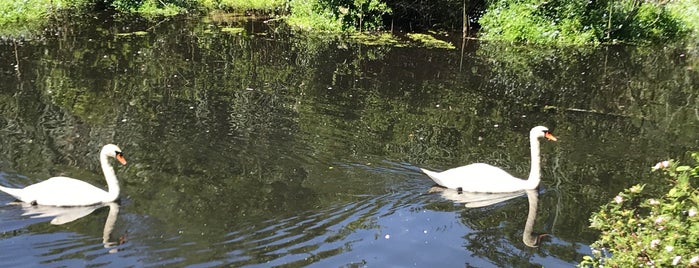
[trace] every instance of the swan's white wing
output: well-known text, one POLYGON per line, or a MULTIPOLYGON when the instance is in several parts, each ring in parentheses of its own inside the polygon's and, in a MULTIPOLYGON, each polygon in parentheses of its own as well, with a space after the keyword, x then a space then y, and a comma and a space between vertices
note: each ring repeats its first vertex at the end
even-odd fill
POLYGON ((107 192, 88 183, 78 180, 66 177, 54 177, 45 181, 28 186, 21 190, 21 201, 30 203, 35 202, 39 205, 68 206, 83 206, 101 203, 107 194, 107 192))
POLYGON ((460 189, 465 192, 484 192, 488 193, 509 192, 513 192, 524 189, 522 184, 526 181, 515 177, 501 169, 487 164, 480 163, 476 163, 443 171, 438 173, 423 169, 422 170, 436 183, 441 186, 452 189, 460 189))

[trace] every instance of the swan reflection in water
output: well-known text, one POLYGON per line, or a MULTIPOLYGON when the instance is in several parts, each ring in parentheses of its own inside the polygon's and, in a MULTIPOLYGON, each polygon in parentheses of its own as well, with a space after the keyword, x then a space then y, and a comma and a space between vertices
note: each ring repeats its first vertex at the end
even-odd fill
POLYGON ((524 228, 522 240, 523 240, 524 244, 530 247, 538 247, 541 243, 541 239, 547 236, 547 234, 538 234, 533 232, 533 227, 537 217, 538 201, 538 189, 523 190, 509 193, 482 193, 466 192, 458 190, 446 188, 438 186, 434 186, 427 193, 438 193, 444 198, 457 203, 462 203, 469 208, 478 208, 492 205, 521 196, 526 194, 528 198, 529 207, 527 219, 524 228))
POLYGON ((20 203, 24 212, 21 216, 28 216, 32 218, 54 218, 49 222, 54 225, 63 225, 77 220, 90 214, 96 210, 103 207, 109 207, 109 212, 106 220, 105 221, 103 232, 103 244, 109 253, 115 253, 118 251, 117 246, 123 244, 125 241, 125 236, 121 236, 117 241, 109 241, 116 222, 119 211, 119 205, 114 202, 109 202, 90 206, 78 207, 62 207, 50 206, 32 205, 25 203, 20 203))

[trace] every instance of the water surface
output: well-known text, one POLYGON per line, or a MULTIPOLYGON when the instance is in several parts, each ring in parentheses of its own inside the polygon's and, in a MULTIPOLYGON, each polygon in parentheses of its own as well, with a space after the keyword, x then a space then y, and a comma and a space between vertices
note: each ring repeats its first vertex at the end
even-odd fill
POLYGON ((147 25, 97 21, 88 26, 68 25, 40 39, 3 43, 0 52, 0 184, 21 187, 58 175, 69 175, 103 187, 97 156, 102 144, 118 143, 130 164, 115 168, 123 189, 118 207, 97 207, 91 214, 62 225, 50 225, 51 218, 33 218, 7 195, 0 196, 0 259, 8 266, 229 266, 404 267, 549 267, 574 266, 589 249, 597 234, 587 227, 590 214, 624 188, 642 182, 662 189, 662 176, 648 172, 655 162, 669 158, 684 159, 685 152, 699 148, 695 55, 682 49, 618 47, 592 49, 547 49, 468 41, 458 50, 368 46, 333 38, 313 38, 287 34, 275 29, 260 32, 257 24, 242 22, 243 34, 222 33, 219 22, 173 21, 147 25), (487 162, 526 178, 529 167, 528 129, 536 125, 547 125, 561 140, 542 143, 543 175, 531 231, 549 234, 537 248, 523 242, 531 199, 525 193, 489 207, 469 208, 427 191, 434 185, 417 167, 440 170, 475 162, 487 162), (137 30, 147 31, 146 35, 127 34, 137 30))

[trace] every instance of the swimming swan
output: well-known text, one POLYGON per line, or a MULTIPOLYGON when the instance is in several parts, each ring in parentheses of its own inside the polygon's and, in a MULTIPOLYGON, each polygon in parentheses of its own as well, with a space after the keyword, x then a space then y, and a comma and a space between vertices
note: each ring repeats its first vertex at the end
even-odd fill
POLYGON ((45 181, 28 186, 22 189, 16 188, 9 188, 0 186, 0 190, 12 196, 20 201, 36 205, 61 206, 87 206, 115 201, 119 197, 120 188, 114 170, 108 160, 108 157, 112 157, 118 160, 122 165, 126 165, 126 161, 121 150, 118 146, 111 144, 107 144, 102 149, 100 153, 100 162, 108 187, 108 192, 82 181, 66 177, 53 177, 45 181))
POLYGON ((420 169, 431 178, 434 182, 443 187, 454 189, 459 189, 465 192, 505 193, 536 188, 540 182, 540 149, 539 138, 544 137, 554 142, 558 139, 550 133, 547 127, 538 126, 531 129, 529 136, 531 149, 531 168, 528 180, 522 180, 511 175, 499 168, 483 163, 477 163, 451 169, 441 172, 436 172, 424 169, 420 169))

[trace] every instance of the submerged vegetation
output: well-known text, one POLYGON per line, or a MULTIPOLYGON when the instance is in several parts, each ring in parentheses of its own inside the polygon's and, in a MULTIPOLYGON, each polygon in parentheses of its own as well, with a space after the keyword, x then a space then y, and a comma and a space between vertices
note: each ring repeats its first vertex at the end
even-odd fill
POLYGON ((438 30, 461 31, 471 34, 474 28, 483 39, 528 43, 574 45, 624 42, 622 43, 646 44, 681 40, 685 37, 695 38, 699 30, 699 3, 694 0, 656 1, 613 0, 591 1, 540 1, 530 0, 508 1, 483 0, 470 2, 447 0, 425 2, 405 0, 255 0, 245 1, 223 0, 113 0, 109 1, 73 0, 28 0, 22 1, 0 0, 0 24, 4 29, 45 21, 53 14, 68 9, 81 10, 87 13, 106 11, 130 14, 135 13, 147 18, 153 18, 183 14, 200 14, 216 11, 255 14, 282 20, 293 27, 306 31, 332 32, 381 31, 398 29, 412 31, 438 30))
POLYGON ((591 218, 591 227, 602 232, 600 239, 592 245, 594 256, 586 256, 580 264, 584 267, 627 267, 640 266, 665 267, 670 266, 695 267, 699 266, 699 177, 699 153, 693 153, 692 156, 696 162, 694 167, 668 162, 658 164, 657 168, 668 166, 664 174, 667 183, 671 186, 664 195, 659 196, 646 189, 646 185, 636 185, 619 194, 609 203, 603 206, 600 211, 593 214, 591 218))
POLYGON ((425 34, 414 33, 410 33, 406 36, 411 39, 418 42, 422 43, 425 47, 432 48, 434 48, 455 49, 454 45, 448 42, 443 41, 436 38, 431 35, 425 34))

